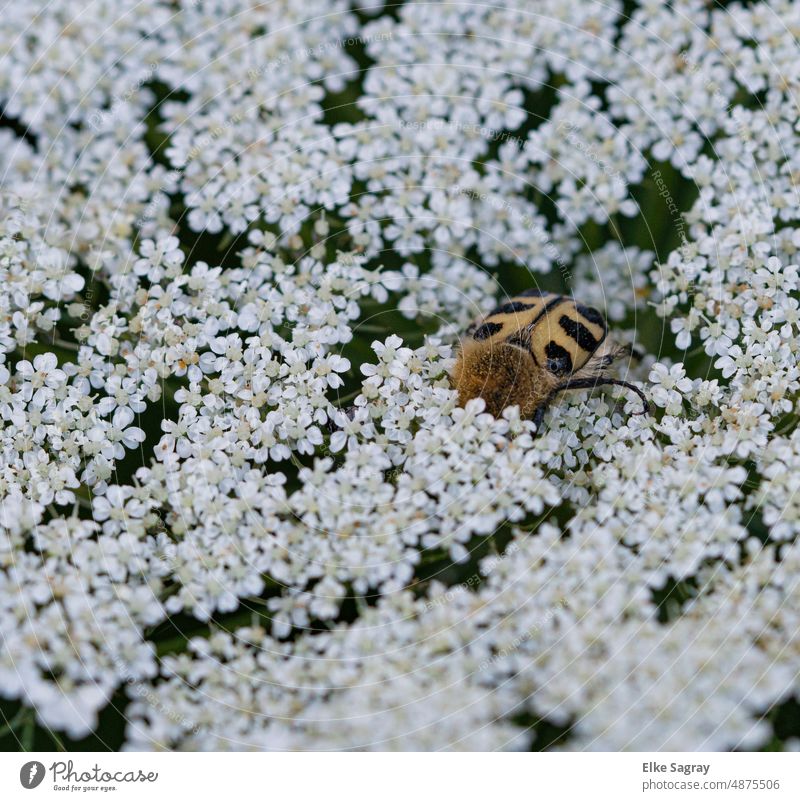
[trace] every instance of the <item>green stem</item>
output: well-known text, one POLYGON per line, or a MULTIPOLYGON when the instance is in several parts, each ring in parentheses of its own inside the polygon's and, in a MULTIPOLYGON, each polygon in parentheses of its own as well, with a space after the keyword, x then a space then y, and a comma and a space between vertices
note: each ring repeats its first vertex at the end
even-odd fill
POLYGON ((360 388, 344 396, 337 397, 333 404, 339 407, 348 402, 352 400, 358 396, 362 392, 361 388, 360 388))
POLYGON ((48 727, 47 732, 49 736, 53 741, 56 746, 56 750, 60 752, 66 752, 67 750, 62 740, 53 730, 48 727))
POLYGON ((51 344, 56 347, 69 351, 76 353, 78 352, 80 347, 78 344, 59 338, 55 338, 51 344))
POLYGON ((28 708, 23 707, 12 720, 6 723, 0 730, 0 738, 4 737, 13 732, 27 719, 28 708))
POLYGON ((28 709, 21 736, 21 750, 25 752, 29 752, 34 750, 34 742, 36 726, 35 714, 33 710, 28 709))

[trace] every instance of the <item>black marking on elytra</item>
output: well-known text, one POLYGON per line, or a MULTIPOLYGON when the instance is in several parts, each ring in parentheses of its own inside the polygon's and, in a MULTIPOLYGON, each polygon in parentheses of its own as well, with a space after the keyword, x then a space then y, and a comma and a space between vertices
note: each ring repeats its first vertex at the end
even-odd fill
POLYGON ((551 340, 545 347, 545 353, 547 357, 547 370, 558 376, 563 376, 572 372, 572 360, 569 354, 564 348, 551 340))
POLYGON ((538 323, 550 310, 564 302, 567 299, 562 296, 558 296, 548 303, 545 306, 534 319, 526 328, 531 332, 538 323))
POLYGON ((519 297, 544 297, 552 294, 546 291, 535 288, 531 288, 526 290, 519 293, 518 294, 519 297))
POLYGON ((601 326, 604 330, 606 327, 606 323, 601 313, 597 309, 579 304, 576 307, 576 311, 591 323, 601 326))
POLYGON ((482 341, 489 338, 503 329, 503 325, 498 323, 490 322, 486 322, 476 329, 472 335, 474 340, 482 341))
POLYGON ((512 301, 501 305, 492 310, 488 316, 490 317, 499 314, 506 314, 522 312, 530 309, 533 305, 517 301, 512 301))
POLYGON ((559 324, 566 334, 576 341, 581 348, 589 353, 593 353, 597 348, 599 343, 586 326, 578 321, 572 319, 566 315, 562 315, 559 320, 559 324))

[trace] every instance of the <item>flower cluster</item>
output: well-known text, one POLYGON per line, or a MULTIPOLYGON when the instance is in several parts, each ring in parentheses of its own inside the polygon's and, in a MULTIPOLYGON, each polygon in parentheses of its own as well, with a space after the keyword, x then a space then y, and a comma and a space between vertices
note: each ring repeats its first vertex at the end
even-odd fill
POLYGON ((101 730, 100 713, 110 705, 125 711, 127 749, 722 749, 790 745, 771 724, 800 689, 800 501, 800 265, 800 138, 796 123, 799 4, 775 0, 713 8, 701 0, 577 2, 405 3, 397 7, 340 0, 95 2, 90 15, 73 0, 8 8, 0 21, 0 582, 0 695, 73 740, 101 730), (537 285, 601 308, 630 357, 619 369, 648 395, 649 413, 622 387, 561 397, 538 428, 513 406, 494 419, 478 398, 461 407, 449 379, 460 332, 499 302, 537 285))

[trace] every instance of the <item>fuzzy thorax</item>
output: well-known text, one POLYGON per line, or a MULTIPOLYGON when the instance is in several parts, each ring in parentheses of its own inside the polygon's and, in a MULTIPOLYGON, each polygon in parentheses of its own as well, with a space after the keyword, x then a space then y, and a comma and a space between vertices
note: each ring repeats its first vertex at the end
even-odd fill
POLYGON ((498 418, 509 405, 519 405, 521 416, 528 417, 547 399, 557 383, 557 379, 536 365, 530 353, 521 348, 509 344, 491 343, 483 344, 466 340, 460 350, 452 373, 453 385, 458 392, 460 405, 464 406, 471 398, 482 397, 486 404, 486 411, 498 418))

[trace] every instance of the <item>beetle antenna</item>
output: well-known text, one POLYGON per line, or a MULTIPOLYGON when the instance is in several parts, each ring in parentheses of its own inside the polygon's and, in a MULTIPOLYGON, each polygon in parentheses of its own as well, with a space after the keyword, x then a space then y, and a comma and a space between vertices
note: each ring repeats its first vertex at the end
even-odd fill
POLYGON ((635 359, 638 363, 644 358, 645 352, 633 344, 627 343, 620 346, 617 351, 617 357, 621 357, 626 356, 635 359))
POLYGON ((591 389, 603 385, 614 385, 624 387, 634 392, 641 399, 643 406, 642 410, 637 414, 646 414, 650 412, 650 405, 643 391, 638 387, 628 382, 617 379, 604 377, 595 378, 575 379, 558 386, 554 392, 558 392, 575 389, 591 389))

